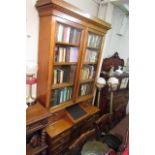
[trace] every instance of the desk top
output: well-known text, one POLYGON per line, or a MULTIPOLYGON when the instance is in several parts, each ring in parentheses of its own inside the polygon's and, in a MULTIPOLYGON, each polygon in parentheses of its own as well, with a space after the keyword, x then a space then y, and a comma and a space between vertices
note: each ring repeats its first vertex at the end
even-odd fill
MULTIPOLYGON (((65 111, 64 115, 60 116, 62 117, 57 120, 57 121, 50 125, 46 127, 46 131, 48 135, 52 138, 53 138, 60 134, 69 129, 74 125, 80 121, 77 122, 74 121, 68 117, 68 115, 66 111, 65 111)), ((96 107, 89 104, 83 103, 80 104, 87 113, 87 115, 86 116, 88 117, 100 111, 99 110, 97 107, 96 107)), ((83 117, 83 118, 79 120, 81 121, 85 119, 86 117, 83 117)))

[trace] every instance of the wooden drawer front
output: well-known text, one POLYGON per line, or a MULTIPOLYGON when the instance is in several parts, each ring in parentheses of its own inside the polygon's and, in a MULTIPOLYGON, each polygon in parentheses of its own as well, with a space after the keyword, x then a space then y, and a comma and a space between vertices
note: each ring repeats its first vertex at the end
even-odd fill
POLYGON ((67 145, 62 146, 64 145, 62 145, 55 150, 51 150, 50 154, 51 152, 51 155, 61 155, 62 154, 63 155, 63 151, 69 146, 67 145))
POLYGON ((27 126, 26 125, 26 130, 27 134, 29 134, 33 132, 43 128, 48 124, 48 120, 46 119, 40 121, 27 126))
POLYGON ((55 150, 61 146, 63 146, 65 143, 65 145, 69 142, 70 138, 71 137, 64 137, 66 138, 62 138, 58 141, 54 143, 50 144, 50 146, 51 150, 55 150))
POLYGON ((67 131, 61 134, 56 137, 51 139, 50 144, 52 144, 52 145, 62 140, 62 139, 66 139, 71 137, 70 136, 71 131, 69 131, 71 130, 67 131))

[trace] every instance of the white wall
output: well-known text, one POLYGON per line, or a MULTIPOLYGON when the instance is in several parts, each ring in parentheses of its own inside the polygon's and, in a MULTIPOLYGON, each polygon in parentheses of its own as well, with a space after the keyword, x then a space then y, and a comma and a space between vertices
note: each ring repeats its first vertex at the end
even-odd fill
POLYGON ((64 0, 67 2, 75 6, 76 6, 85 12, 90 14, 91 15, 95 16, 96 17, 98 13, 98 7, 99 7, 97 3, 96 3, 92 0, 64 0))
POLYGON ((26 0, 26 8, 27 6, 26 11, 27 9, 26 16, 26 23, 27 25, 26 29, 27 27, 26 33, 27 31, 26 35, 27 33, 26 41, 27 45, 26 60, 34 60, 34 62, 37 62, 38 50, 38 37, 39 29, 38 31, 39 27, 39 20, 38 13, 35 7, 36 0, 26 0))
POLYGON ((118 8, 119 7, 114 6, 112 18, 112 28, 109 33, 109 37, 106 43, 105 51, 104 54, 104 58, 107 57, 111 56, 116 50, 119 53, 120 57, 124 59, 126 61, 129 56, 129 17, 125 15, 126 14, 123 11, 118 8), (127 20, 127 23, 125 24, 124 33, 122 36, 117 35, 118 32, 120 28, 122 21, 122 20, 124 16, 126 16, 127 20))

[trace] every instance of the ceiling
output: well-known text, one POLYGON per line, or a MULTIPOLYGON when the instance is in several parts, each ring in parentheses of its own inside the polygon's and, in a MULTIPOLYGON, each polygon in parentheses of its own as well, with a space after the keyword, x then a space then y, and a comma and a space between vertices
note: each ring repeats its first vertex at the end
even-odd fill
POLYGON ((126 13, 129 13, 129 0, 96 0, 96 2, 102 3, 101 4, 105 4, 110 2, 113 3, 114 5, 120 8, 121 10, 125 11, 126 13), (100 2, 99 2, 100 1, 100 2))
POLYGON ((129 13, 129 0, 110 0, 113 4, 117 6, 124 11, 128 13, 129 13))

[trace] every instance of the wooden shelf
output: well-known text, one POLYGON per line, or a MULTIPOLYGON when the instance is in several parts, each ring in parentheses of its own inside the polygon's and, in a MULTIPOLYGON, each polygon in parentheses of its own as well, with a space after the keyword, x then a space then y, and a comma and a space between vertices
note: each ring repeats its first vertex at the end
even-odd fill
POLYGON ((31 147, 28 143, 26 147, 26 155, 36 155, 47 148, 49 146, 45 144, 46 145, 35 147, 36 148, 31 147))
POLYGON ((57 45, 70 46, 75 47, 79 47, 79 44, 68 43, 62 42, 56 42, 57 45))
POLYGON ((77 62, 56 62, 55 61, 54 66, 67 65, 77 65, 77 62))
POLYGON ((100 48, 94 47, 89 47, 87 46, 88 49, 97 50, 98 50, 99 52, 100 48))
POLYGON ((93 95, 91 94, 89 95, 79 96, 77 100, 76 99, 76 103, 82 102, 83 101, 88 100, 93 98, 93 95))
POLYGON ((69 83, 60 83, 62 84, 58 84, 52 85, 52 89, 59 89, 60 88, 73 86, 73 84, 69 83))
POLYGON ((84 62, 84 65, 96 65, 98 63, 96 62, 84 62))
POLYGON ((85 83, 94 82, 94 79, 88 79, 86 80, 81 80, 80 83, 81 84, 85 83))
POLYGON ((53 112, 51 113, 59 111, 68 107, 72 105, 77 104, 71 100, 64 102, 59 104, 59 105, 51 107, 50 110, 50 112, 53 112), (61 105, 61 106, 60 107, 60 105, 61 105))

